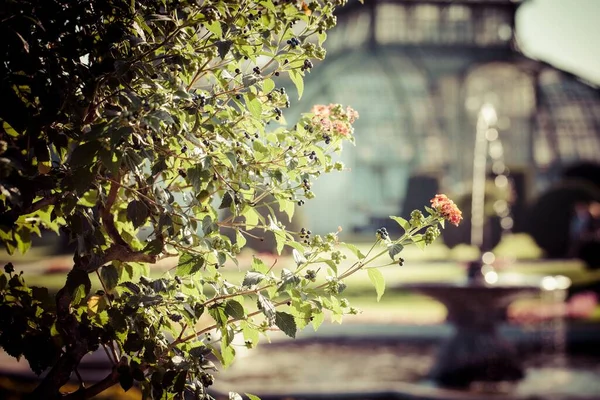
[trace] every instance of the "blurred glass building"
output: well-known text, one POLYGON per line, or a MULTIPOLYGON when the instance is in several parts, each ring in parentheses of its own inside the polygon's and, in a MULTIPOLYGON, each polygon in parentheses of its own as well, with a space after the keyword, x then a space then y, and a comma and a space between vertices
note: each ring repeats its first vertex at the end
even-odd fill
POLYGON ((326 42, 327 58, 308 78, 302 105, 336 102, 351 106, 359 111, 360 117, 356 125, 356 147, 347 146, 341 159, 352 172, 325 176, 314 185, 318 197, 307 204, 307 223, 316 231, 329 231, 340 225, 353 231, 370 230, 389 215, 399 215, 427 202, 426 193, 444 190, 455 196, 470 191, 473 170, 473 155, 477 120, 482 108, 492 106, 496 114, 495 125, 502 147, 495 150, 501 153, 502 164, 494 172, 503 173, 505 167, 518 174, 522 201, 543 189, 556 171, 576 160, 600 161, 600 91, 593 85, 543 62, 526 57, 518 50, 515 28, 515 15, 521 2, 512 0, 366 0, 364 5, 353 0, 339 10, 337 26, 330 32, 326 42))

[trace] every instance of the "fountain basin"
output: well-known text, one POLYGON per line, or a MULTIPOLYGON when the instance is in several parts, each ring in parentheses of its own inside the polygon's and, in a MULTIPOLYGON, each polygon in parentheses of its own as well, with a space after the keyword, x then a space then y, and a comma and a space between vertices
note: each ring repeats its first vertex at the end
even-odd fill
POLYGON ((439 388, 428 381, 428 371, 435 363, 437 350, 443 341, 454 335, 454 328, 450 325, 424 327, 393 325, 349 325, 342 326, 324 325, 318 333, 304 332, 295 340, 276 340, 241 355, 230 369, 217 373, 213 394, 219 399, 226 399, 228 391, 256 394, 264 400, 285 399, 463 399, 559 399, 580 400, 597 399, 600 392, 600 358, 577 355, 558 356, 548 355, 529 345, 534 342, 538 334, 512 326, 503 325, 499 330, 499 334, 517 348, 524 359, 525 377, 521 381, 490 386, 475 386, 468 390, 439 388))
POLYGON ((413 290, 431 297, 445 305, 448 311, 447 321, 455 326, 455 333, 442 344, 435 363, 428 374, 429 379, 435 384, 443 387, 467 388, 477 383, 517 381, 524 378, 524 366, 517 349, 497 332, 498 324, 505 321, 508 307, 516 299, 539 296, 543 291, 551 290, 560 301, 564 300, 570 281, 562 277, 545 277, 525 276, 518 274, 499 274, 491 269, 483 276, 480 263, 472 263, 469 268, 469 278, 450 282, 405 284, 394 289, 413 290))

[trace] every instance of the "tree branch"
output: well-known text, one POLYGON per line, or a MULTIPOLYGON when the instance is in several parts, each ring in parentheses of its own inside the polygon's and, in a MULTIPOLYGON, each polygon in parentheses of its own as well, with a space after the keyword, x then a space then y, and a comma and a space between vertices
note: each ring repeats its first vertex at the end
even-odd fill
POLYGON ((88 273, 94 272, 107 263, 116 260, 123 262, 155 263, 159 257, 158 256, 132 250, 128 245, 113 244, 102 254, 89 257, 85 256, 76 260, 74 269, 78 269, 88 273))
POLYGON ((56 193, 52 195, 44 198, 34 203, 33 203, 22 211, 22 214, 29 214, 39 210, 43 208, 56 203, 59 198, 62 194, 63 193, 56 193))
POLYGON ((87 388, 82 388, 65 396, 61 396, 61 400, 86 400, 91 398, 97 395, 118 383, 118 379, 119 375, 116 368, 113 368, 112 372, 103 379, 102 380, 87 388))
POLYGON ((87 341, 79 341, 62 355, 54 366, 42 381, 27 398, 32 400, 37 399, 44 399, 53 400, 61 398, 59 390, 69 379, 73 370, 79 365, 80 361, 88 351, 87 341))
POLYGON ((127 247, 129 247, 119 234, 117 229, 114 223, 113 215, 111 214, 111 210, 114 203, 118 194, 118 191, 121 186, 120 183, 121 177, 119 173, 115 180, 111 180, 111 184, 109 192, 107 198, 106 202, 100 209, 100 215, 105 229, 110 238, 114 241, 115 244, 127 247))

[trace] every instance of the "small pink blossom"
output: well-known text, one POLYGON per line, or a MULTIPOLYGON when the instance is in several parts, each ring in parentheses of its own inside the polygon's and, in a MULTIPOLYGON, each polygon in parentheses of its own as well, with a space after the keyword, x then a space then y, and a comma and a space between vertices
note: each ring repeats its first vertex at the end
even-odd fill
POLYGON ((316 105, 312 107, 311 113, 315 114, 315 116, 320 117, 329 117, 330 113, 330 106, 322 105, 316 105))
POLYGON ((326 131, 328 131, 332 129, 332 121, 328 118, 320 118, 316 117, 314 118, 313 119, 313 123, 318 126, 322 129, 326 131))
POLYGON ((353 132, 352 123, 358 119, 358 113, 350 107, 343 108, 340 104, 330 104, 328 105, 314 105, 311 112, 313 114, 312 123, 315 127, 324 131, 332 131, 340 136, 349 137, 353 132))
POLYGON ((341 135, 346 137, 350 135, 351 131, 351 127, 346 123, 342 121, 337 120, 333 122, 333 127, 334 131, 341 135))
POLYGON ((442 194, 437 194, 431 201, 432 207, 439 212, 441 216, 456 226, 458 226, 462 218, 462 213, 453 201, 449 199, 446 195, 442 194))
POLYGON ((348 119, 350 123, 354 123, 359 117, 359 116, 358 112, 350 107, 347 107, 346 112, 348 119))

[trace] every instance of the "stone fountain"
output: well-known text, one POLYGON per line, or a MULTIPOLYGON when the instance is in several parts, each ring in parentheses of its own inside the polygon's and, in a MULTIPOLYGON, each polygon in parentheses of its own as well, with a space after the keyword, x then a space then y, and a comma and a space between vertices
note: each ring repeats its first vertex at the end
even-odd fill
POLYGON ((544 291, 565 291, 570 285, 570 280, 565 277, 527 277, 516 274, 499 274, 477 260, 469 264, 467 277, 460 281, 437 283, 422 283, 402 285, 397 289, 414 290, 431 297, 445 305, 448 311, 447 320, 454 328, 454 332, 442 345, 428 377, 431 383, 444 387, 467 388, 475 383, 486 384, 497 382, 513 382, 524 378, 524 369, 521 358, 514 345, 500 335, 497 328, 505 321, 508 307, 514 300, 530 297, 538 297, 544 291))
MULTIPOLYGON (((493 161, 493 170, 497 173, 496 182, 498 186, 508 184, 502 148, 495 125, 498 119, 494 106, 487 103, 482 105, 478 115, 473 164, 471 231, 471 244, 481 250, 482 259, 471 261, 468 265, 466 277, 460 281, 403 285, 399 288, 418 291, 443 303, 448 310, 447 321, 455 327, 455 332, 442 346, 434 366, 428 375, 431 382, 440 386, 465 388, 476 382, 484 383, 518 381, 524 377, 524 369, 517 350, 498 334, 498 326, 505 321, 508 307, 514 300, 529 297, 538 297, 544 291, 565 291, 571 284, 566 277, 530 277, 514 274, 498 274, 491 265, 495 257, 489 250, 488 242, 484 236, 485 217, 484 213, 486 173, 488 155, 493 161)), ((512 219, 507 205, 499 214, 505 234, 512 226, 512 219)))
MULTIPOLYGON (((301 339, 275 341, 250 353, 219 378, 215 393, 226 399, 227 390, 234 389, 257 393, 264 399, 455 399, 470 400, 547 398, 573 399, 596 398, 563 392, 567 381, 558 379, 565 376, 564 372, 531 370, 531 359, 527 366, 514 341, 506 338, 499 328, 506 320, 508 307, 516 300, 531 297, 562 300, 571 281, 563 276, 538 277, 519 274, 499 273, 494 268, 494 255, 490 252, 484 236, 484 203, 487 156, 492 159, 494 172, 500 177, 497 182, 506 184, 507 180, 498 133, 493 127, 497 118, 494 108, 486 103, 481 109, 478 120, 474 162, 471 243, 481 249, 482 257, 469 263, 464 279, 448 282, 403 284, 389 290, 416 291, 433 298, 447 307, 447 325, 427 327, 391 325, 348 325, 337 328, 332 325, 322 327, 318 333, 303 333, 301 339), (431 341, 431 333, 437 330, 436 339, 431 341)), ((503 230, 508 230, 513 226, 507 204, 501 210, 497 210, 503 230)), ((593 385, 600 377, 585 371, 580 387, 593 385)))

